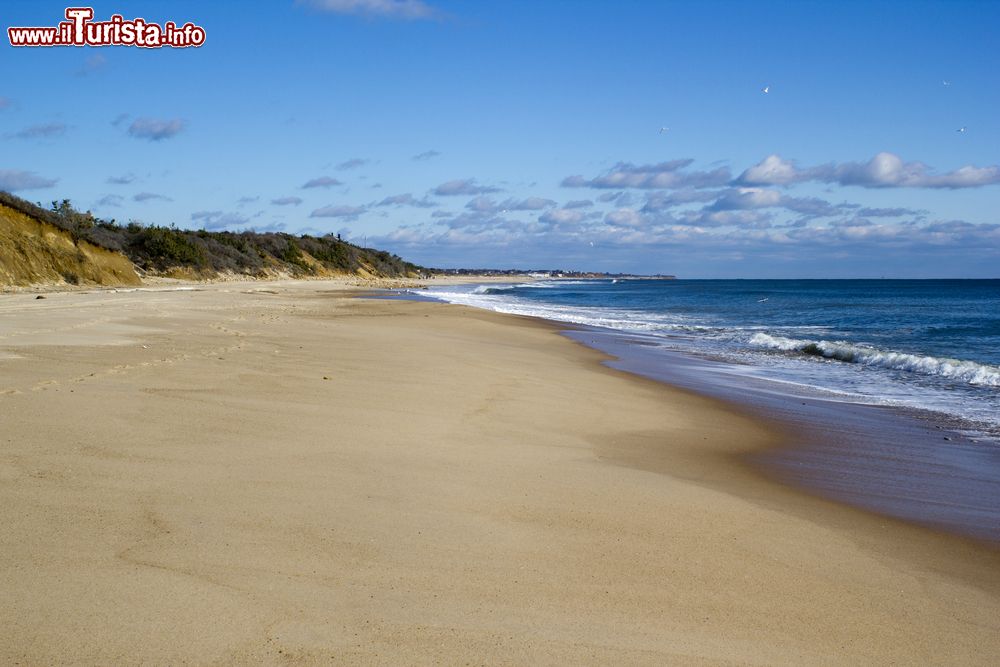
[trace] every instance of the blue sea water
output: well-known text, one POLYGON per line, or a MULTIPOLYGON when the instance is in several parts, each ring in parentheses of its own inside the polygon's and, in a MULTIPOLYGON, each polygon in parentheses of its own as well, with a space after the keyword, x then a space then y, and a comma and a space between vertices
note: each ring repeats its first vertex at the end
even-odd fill
POLYGON ((646 344, 727 364, 730 370, 801 392, 812 392, 834 400, 923 410, 944 417, 985 438, 1000 436, 1000 280, 601 280, 544 280, 528 283, 435 287, 420 293, 439 300, 494 310, 616 330, 643 339, 646 344))

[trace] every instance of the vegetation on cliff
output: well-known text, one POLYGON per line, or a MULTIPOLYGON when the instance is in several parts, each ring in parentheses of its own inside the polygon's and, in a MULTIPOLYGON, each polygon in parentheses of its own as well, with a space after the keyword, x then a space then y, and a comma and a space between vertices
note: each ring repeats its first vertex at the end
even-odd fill
POLYGON ((122 253, 113 251, 81 238, 75 238, 68 232, 35 215, 6 205, 7 198, 0 200, 0 287, 15 286, 68 284, 135 285, 141 282, 131 261, 122 253))
POLYGON ((75 244, 93 246, 124 255, 141 271, 154 274, 210 278, 222 274, 240 274, 252 277, 263 277, 284 274, 296 276, 321 276, 347 273, 391 277, 416 277, 424 269, 387 252, 357 246, 330 235, 320 237, 272 232, 262 233, 250 231, 239 232, 192 230, 133 223, 125 225, 97 218, 90 213, 77 211, 68 200, 53 203, 49 210, 0 190, 0 210, 5 207, 34 220, 51 225, 67 233, 75 244))

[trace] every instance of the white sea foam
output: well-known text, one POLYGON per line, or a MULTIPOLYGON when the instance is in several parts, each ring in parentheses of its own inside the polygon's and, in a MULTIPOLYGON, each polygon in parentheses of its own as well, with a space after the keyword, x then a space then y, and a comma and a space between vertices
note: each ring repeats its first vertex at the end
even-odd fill
POLYGON ((844 334, 835 326, 811 324, 785 325, 776 332, 774 325, 714 321, 711 314, 683 313, 637 309, 558 304, 526 297, 515 285, 485 285, 414 291, 417 295, 488 310, 616 330, 650 337, 665 349, 700 355, 732 364, 728 371, 788 385, 798 385, 840 395, 840 400, 862 403, 922 408, 959 416, 975 422, 1000 426, 997 408, 1000 397, 990 396, 1000 384, 1000 367, 968 361, 902 353, 838 340, 844 334), (808 363, 816 359, 829 360, 829 364, 808 363), (774 351, 789 352, 775 358, 774 351), (910 375, 909 382, 900 374, 910 375))
MULTIPOLYGON (((705 337, 741 340, 740 332, 767 330, 766 325, 716 326, 699 322, 685 314, 601 307, 577 306, 565 306, 522 299, 511 293, 515 289, 521 287, 552 287, 569 284, 594 284, 583 281, 561 281, 557 283, 529 283, 513 285, 479 285, 468 291, 438 289, 409 291, 422 297, 429 297, 452 303, 491 310, 504 313, 536 317, 575 324, 638 332, 687 333, 700 334, 705 337)), ((789 331, 828 332, 830 327, 811 325, 789 327, 789 331)))
POLYGON ((472 292, 482 294, 495 294, 511 292, 520 289, 553 289, 570 285, 590 285, 595 283, 589 281, 571 280, 560 280, 558 281, 543 281, 528 283, 504 284, 495 284, 479 285, 472 292))
POLYGON ((482 290, 480 286, 470 291, 432 290, 411 292, 424 297, 430 297, 452 303, 486 309, 504 313, 535 317, 583 325, 609 328, 628 331, 684 331, 707 330, 711 328, 693 324, 684 315, 654 314, 638 311, 581 306, 572 307, 532 302, 510 296, 494 287, 482 290))
POLYGON ((852 363, 942 377, 951 380, 979 386, 1000 387, 1000 367, 963 360, 911 354, 893 351, 882 350, 872 347, 839 341, 817 341, 787 338, 758 332, 749 339, 750 344, 756 347, 790 352, 794 352, 852 363))

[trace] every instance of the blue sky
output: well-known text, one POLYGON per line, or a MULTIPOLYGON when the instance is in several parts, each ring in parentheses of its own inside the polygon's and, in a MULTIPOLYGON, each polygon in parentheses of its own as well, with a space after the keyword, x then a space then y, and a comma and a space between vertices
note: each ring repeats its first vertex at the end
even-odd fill
MULTIPOLYGON (((206 29, 206 45, 190 49, 141 49, 125 46, 32 48, 0 47, 0 187, 35 202, 66 198, 102 217, 195 228, 278 230, 316 235, 335 232, 428 266, 554 268, 676 274, 691 277, 1000 277, 1000 52, 995 43, 999 2, 458 2, 426 0, 271 0, 253 3, 93 2, 96 21, 116 13, 157 23, 190 21, 206 29)), ((3 26, 55 26, 67 6, 43 0, 8 0, 2 8, 3 26)))

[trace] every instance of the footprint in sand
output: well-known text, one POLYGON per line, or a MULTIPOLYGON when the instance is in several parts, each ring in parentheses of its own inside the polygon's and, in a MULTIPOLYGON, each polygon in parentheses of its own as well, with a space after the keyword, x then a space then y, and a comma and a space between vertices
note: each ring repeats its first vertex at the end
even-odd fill
POLYGON ((34 391, 46 390, 50 387, 60 385, 59 381, 55 380, 46 380, 37 383, 33 386, 31 390, 34 391))

